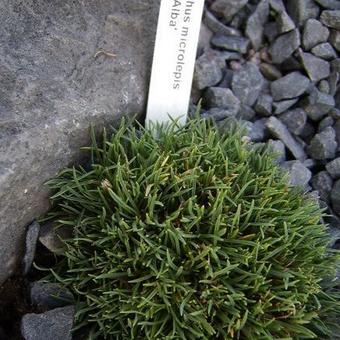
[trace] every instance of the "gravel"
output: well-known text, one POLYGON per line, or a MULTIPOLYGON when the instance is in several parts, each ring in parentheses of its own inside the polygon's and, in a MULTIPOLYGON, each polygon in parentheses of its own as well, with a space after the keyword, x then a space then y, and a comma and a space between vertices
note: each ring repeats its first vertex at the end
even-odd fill
POLYGON ((260 95, 257 101, 255 106, 255 110, 259 115, 264 116, 269 116, 272 114, 272 110, 273 98, 268 94, 263 93, 263 94, 260 95))
POLYGON ((308 78, 304 76, 299 72, 293 72, 271 83, 271 92, 274 100, 279 101, 285 99, 290 99, 298 97, 306 92, 310 85, 310 82, 308 78))
POLYGON ((33 282, 30 287, 30 298, 32 305, 46 310, 49 310, 74 304, 74 298, 71 292, 67 289, 63 287, 56 283, 44 283, 39 281, 37 282, 33 282))
POLYGON ((333 185, 333 180, 332 178, 327 171, 322 171, 318 173, 313 177, 311 182, 313 189, 318 191, 320 198, 324 201, 328 203, 330 200, 330 195, 333 185))
POLYGON ((223 76, 222 70, 221 69, 220 60, 217 56, 210 53, 204 53, 196 62, 194 74, 194 79, 193 81, 195 86, 200 90, 201 90, 210 86, 214 86, 220 82, 223 76))
POLYGON ((324 117, 335 105, 335 101, 332 95, 322 92, 315 88, 311 92, 311 93, 301 104, 310 119, 317 121, 324 117))
POLYGON ((332 60, 337 57, 337 53, 336 52, 330 43, 321 43, 323 44, 316 45, 316 46, 312 48, 311 52, 317 57, 327 60, 332 60))
POLYGON ((277 25, 279 34, 281 34, 292 31, 293 30, 296 28, 295 24, 285 10, 282 10, 282 11, 278 13, 276 20, 277 25))
POLYGON ((294 21, 298 26, 302 26, 309 18, 317 18, 320 12, 319 8, 314 1, 315 0, 290 0, 286 1, 288 12, 294 21))
POLYGON ((303 130, 307 122, 307 116, 306 112, 302 109, 301 108, 297 108, 290 111, 286 111, 286 112, 279 116, 280 121, 286 125, 289 131, 295 135, 300 135, 303 130))
POLYGON ((304 188, 305 189, 306 189, 310 186, 308 184, 312 176, 311 172, 302 162, 298 161, 287 161, 282 165, 283 169, 287 170, 289 174, 289 184, 293 186, 300 186, 304 188))
POLYGON ((22 335, 25 340, 71 340, 72 338, 71 332, 73 324, 74 315, 75 311, 73 306, 69 306, 67 307, 57 308, 47 312, 40 314, 27 314, 22 318, 21 325, 21 331, 22 335))
POLYGON ((334 9, 332 10, 340 9, 340 1, 338 0, 315 0, 316 2, 324 8, 327 9, 334 9))
POLYGON ((240 108, 240 101, 233 93, 230 89, 217 87, 211 87, 206 90, 205 95, 205 103, 208 108, 213 108, 218 107, 229 111, 231 114, 236 115, 240 108))
POLYGON ((229 51, 233 51, 241 53, 246 53, 248 49, 250 44, 250 40, 248 38, 233 36, 228 36, 220 34, 216 34, 211 40, 211 43, 214 47, 222 49, 229 51))
POLYGON ((223 34, 229 36, 241 36, 241 32, 238 30, 232 27, 225 25, 215 17, 212 13, 207 10, 205 11, 204 22, 206 25, 213 33, 218 34, 223 34))
POLYGON ((240 11, 248 2, 248 0, 215 0, 210 8, 214 13, 220 17, 224 17, 223 18, 226 22, 230 22, 234 15, 240 11))
POLYGON ((323 79, 328 77, 330 74, 330 66, 329 62, 317 57, 310 53, 305 53, 301 51, 300 54, 301 60, 304 68, 312 82, 316 83, 317 82, 323 79))
POLYGON ((320 18, 323 24, 331 28, 338 29, 336 30, 340 30, 340 10, 326 10, 324 11, 323 11, 320 18))
POLYGON ((258 98, 264 84, 264 79, 261 73, 256 65, 248 61, 240 70, 235 72, 232 82, 232 89, 235 95, 238 97, 242 104, 245 104, 251 106, 255 103, 258 98))
POLYGON ((253 47, 257 50, 261 46, 263 42, 263 34, 264 24, 267 22, 269 14, 269 0, 261 0, 257 6, 253 14, 248 18, 246 26, 245 33, 252 43, 253 47))
POLYGON ((259 68, 264 77, 268 80, 272 80, 270 81, 276 80, 282 77, 282 73, 281 72, 278 68, 273 65, 265 63, 261 63, 259 68))
POLYGON ((267 143, 268 146, 276 156, 276 160, 278 164, 279 164, 283 163, 286 159, 286 149, 284 144, 279 140, 274 140, 270 139, 267 143))
POLYGON ((328 173, 335 179, 339 179, 340 177, 340 158, 337 158, 327 164, 325 166, 328 173))
POLYGON ((320 43, 326 42, 328 40, 330 32, 329 31, 326 27, 321 24, 319 20, 313 19, 308 19, 304 27, 303 35, 302 44, 305 50, 309 50, 315 46, 320 43))
POLYGON ((281 63, 290 57, 293 53, 293 52, 297 50, 301 43, 300 38, 300 33, 298 29, 295 30, 279 36, 272 44, 269 51, 271 55, 273 63, 277 64, 281 63))
POLYGON ((332 127, 328 127, 319 133, 314 136, 310 144, 307 149, 308 154, 315 160, 320 160, 333 159, 335 156, 337 148, 336 135, 335 131, 332 127))
POLYGON ((267 122, 266 125, 267 128, 272 135, 272 136, 277 138, 281 140, 294 156, 297 159, 303 161, 306 159, 306 155, 301 144, 297 142, 291 134, 288 129, 281 121, 274 117, 270 117, 267 122))
POLYGON ((275 102, 273 103, 274 113, 276 115, 278 115, 286 111, 296 104, 298 102, 298 98, 294 98, 296 99, 292 99, 275 102))

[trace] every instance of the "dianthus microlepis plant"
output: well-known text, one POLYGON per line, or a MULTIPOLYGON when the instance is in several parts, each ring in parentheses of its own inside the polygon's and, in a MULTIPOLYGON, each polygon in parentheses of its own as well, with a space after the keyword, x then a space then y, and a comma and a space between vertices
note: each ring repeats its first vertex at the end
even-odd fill
POLYGON ((332 338, 340 312, 339 296, 334 279, 339 254, 328 248, 329 239, 326 228, 321 222, 323 213, 315 202, 299 189, 288 187, 286 177, 275 164, 271 151, 246 142, 239 127, 232 127, 222 134, 213 122, 194 118, 182 127, 174 122, 155 131, 124 122, 110 134, 104 132, 100 140, 92 133, 92 145, 86 149, 91 155, 91 165, 88 170, 80 166, 66 169, 48 183, 53 193, 51 197, 52 209, 46 218, 56 225, 72 229, 72 237, 64 241, 66 248, 64 258, 51 272, 50 280, 58 281, 73 291, 77 297, 76 329, 87 328, 89 338, 122 339, 295 339, 332 338))

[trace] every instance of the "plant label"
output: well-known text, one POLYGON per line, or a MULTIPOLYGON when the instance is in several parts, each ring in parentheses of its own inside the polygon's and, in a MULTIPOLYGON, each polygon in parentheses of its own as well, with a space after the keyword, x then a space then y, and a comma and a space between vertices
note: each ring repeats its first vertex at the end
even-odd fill
POLYGON ((160 8, 153 61, 146 119, 146 124, 155 123, 165 123, 171 119, 177 119, 183 124, 186 120, 190 98, 197 47, 204 4, 204 0, 162 0, 160 8))

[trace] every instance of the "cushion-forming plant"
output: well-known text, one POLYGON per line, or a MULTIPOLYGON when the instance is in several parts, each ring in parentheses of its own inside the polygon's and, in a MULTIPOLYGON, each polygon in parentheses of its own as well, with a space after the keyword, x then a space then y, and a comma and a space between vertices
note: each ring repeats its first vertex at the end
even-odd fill
POLYGON ((53 271, 53 277, 71 289, 78 297, 77 325, 89 329, 89 338, 127 339, 302 339, 331 337, 331 329, 335 320, 340 314, 339 297, 334 288, 337 254, 326 247, 329 241, 326 228, 321 222, 322 212, 314 200, 298 189, 289 187, 285 176, 276 166, 270 151, 248 144, 237 127, 222 134, 212 122, 192 118, 185 126, 178 127, 175 122, 166 127, 148 130, 124 123, 109 136, 104 132, 100 142, 93 136, 93 145, 87 149, 92 155, 90 170, 81 167, 67 169, 48 183, 54 194, 51 199, 53 207, 48 217, 58 226, 66 226, 72 229, 73 237, 65 241, 66 249, 65 257, 53 271))

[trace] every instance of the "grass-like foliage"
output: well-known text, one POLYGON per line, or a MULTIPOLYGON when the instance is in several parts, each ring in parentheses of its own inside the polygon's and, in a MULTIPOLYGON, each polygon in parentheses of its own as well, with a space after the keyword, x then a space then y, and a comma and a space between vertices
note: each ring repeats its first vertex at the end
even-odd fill
POLYGON ((121 339, 298 339, 326 338, 331 321, 340 315, 339 296, 330 288, 335 272, 336 254, 327 249, 328 240, 326 227, 320 223, 322 213, 313 200, 298 190, 289 188, 285 178, 275 165, 270 152, 256 149, 244 141, 237 129, 222 135, 211 122, 193 119, 181 128, 171 125, 152 132, 123 123, 110 137, 105 134, 100 142, 93 139, 93 146, 87 149, 92 153, 92 165, 90 169, 67 169, 49 183, 54 193, 52 197, 53 209, 49 216, 57 225, 68 226, 73 229, 73 238, 65 241, 67 248, 65 258, 53 272, 55 278, 70 288, 77 294, 79 301, 77 316, 78 325, 91 328, 90 338, 121 339))

